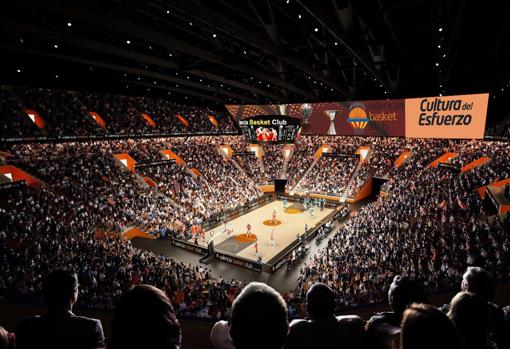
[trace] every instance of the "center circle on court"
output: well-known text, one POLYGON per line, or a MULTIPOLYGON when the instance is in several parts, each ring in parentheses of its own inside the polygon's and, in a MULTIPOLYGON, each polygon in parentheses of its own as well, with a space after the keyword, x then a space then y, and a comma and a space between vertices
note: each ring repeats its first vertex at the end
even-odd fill
POLYGON ((263 224, 267 226, 276 226, 281 224, 282 222, 279 220, 275 220, 273 221, 272 219, 268 219, 268 220, 263 221, 263 224))
POLYGON ((288 214, 298 214, 303 212, 303 211, 297 208, 293 207, 287 207, 289 208, 285 208, 284 212, 288 214))

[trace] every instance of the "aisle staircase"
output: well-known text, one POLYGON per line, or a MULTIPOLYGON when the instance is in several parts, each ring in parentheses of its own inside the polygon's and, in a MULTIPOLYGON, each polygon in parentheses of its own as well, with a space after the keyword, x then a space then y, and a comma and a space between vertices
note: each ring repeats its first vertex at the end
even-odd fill
POLYGON ((291 146, 293 147, 284 147, 282 151, 283 152, 282 157, 283 155, 284 160, 281 172, 281 176, 279 177, 286 179, 287 177, 288 163, 294 154, 295 146, 291 146), (288 157, 285 157, 285 150, 288 149, 289 149, 290 152, 288 157))
MULTIPOLYGON (((365 161, 369 160, 372 156, 373 155, 373 151, 370 147, 365 158, 365 159, 359 161, 354 170, 349 176, 347 184, 342 192, 341 191, 340 197, 340 201, 343 202, 347 201, 349 199, 354 199, 357 193, 353 193, 353 195, 348 195, 351 191, 355 184, 355 180, 354 180, 357 176, 361 168, 365 161)), ((367 177, 367 182, 371 179, 371 175, 368 179, 367 177)))
POLYGON ((320 158, 317 158, 316 160, 315 158, 313 162, 308 169, 301 177, 296 183, 293 188, 290 188, 293 190, 299 187, 301 182, 316 165, 318 162, 320 158))

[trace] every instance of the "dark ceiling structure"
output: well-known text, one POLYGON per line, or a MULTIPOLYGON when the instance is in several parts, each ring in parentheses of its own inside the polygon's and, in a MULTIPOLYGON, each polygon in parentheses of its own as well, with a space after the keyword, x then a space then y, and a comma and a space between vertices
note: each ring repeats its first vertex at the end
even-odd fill
POLYGON ((470 93, 491 92, 493 102, 504 96, 510 80, 509 60, 510 4, 506 1, 483 2, 452 0, 437 1, 413 0, 199 0, 152 1, 19 0, 1 3, 0 16, 0 83, 6 84, 100 91, 123 94, 161 96, 198 104, 221 105, 225 103, 257 103, 375 99, 470 93))

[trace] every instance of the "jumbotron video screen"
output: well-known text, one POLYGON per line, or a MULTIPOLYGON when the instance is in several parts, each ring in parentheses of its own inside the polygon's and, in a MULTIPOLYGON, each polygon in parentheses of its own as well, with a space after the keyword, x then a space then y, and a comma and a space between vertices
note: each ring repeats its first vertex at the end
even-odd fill
POLYGON ((299 131, 301 123, 301 119, 297 118, 280 115, 270 116, 272 115, 265 115, 261 116, 254 116, 239 121, 239 125, 247 142, 254 143, 264 142, 277 143, 293 143, 299 131))

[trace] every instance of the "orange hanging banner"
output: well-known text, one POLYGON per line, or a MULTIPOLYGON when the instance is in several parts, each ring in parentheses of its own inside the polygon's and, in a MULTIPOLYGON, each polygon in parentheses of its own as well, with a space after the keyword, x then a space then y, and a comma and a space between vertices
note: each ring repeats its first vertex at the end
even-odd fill
POLYGON ((189 127, 189 122, 183 117, 179 114, 176 114, 176 117, 187 127, 189 127))
POLYGON ((183 165, 187 164, 186 163, 184 160, 171 150, 165 149, 167 150, 162 150, 159 152, 167 158, 165 159, 171 160, 175 160, 176 164, 183 165))
POLYGON ((208 117, 212 124, 217 128, 219 127, 219 124, 215 117, 213 115, 209 115, 208 117))
POLYGON ((121 164, 132 172, 134 173, 135 172, 135 168, 136 162, 128 153, 122 153, 118 154, 115 154, 113 155, 121 164))
POLYGON ((43 119, 41 117, 35 110, 29 109, 25 109, 25 112, 32 122, 35 123, 38 128, 43 129, 45 128, 45 123, 43 119))
POLYGON ((145 120, 148 124, 148 125, 152 127, 156 127, 156 123, 153 120, 149 115, 145 113, 141 113, 141 115, 145 120))
POLYGON ((104 128, 106 127, 106 123, 105 122, 98 113, 94 112, 89 112, 89 114, 92 118, 100 127, 104 128))
POLYGON ((430 167, 437 168, 439 165, 439 163, 446 163, 451 159, 455 158, 459 155, 458 154, 451 152, 447 152, 428 165, 428 167, 430 167))
POLYGON ((33 177, 24 171, 14 166, 10 165, 4 165, 0 167, 0 175, 5 177, 11 182, 26 181, 26 184, 32 186, 36 186, 40 184, 39 180, 33 177))

